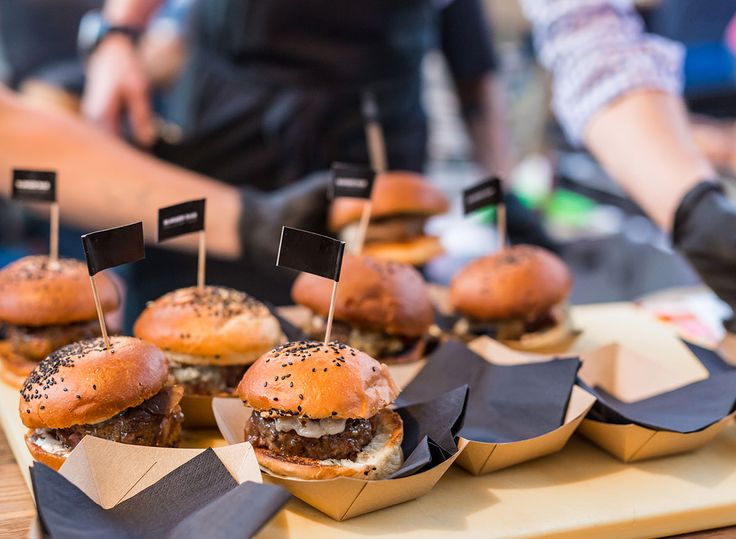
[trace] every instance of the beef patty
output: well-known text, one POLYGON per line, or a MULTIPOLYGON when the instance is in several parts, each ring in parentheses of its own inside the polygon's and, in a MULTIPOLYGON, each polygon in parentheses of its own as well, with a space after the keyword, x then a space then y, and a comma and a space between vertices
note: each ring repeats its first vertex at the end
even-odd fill
POLYGON ((67 428, 47 431, 62 443, 72 449, 80 442, 85 435, 89 435, 121 443, 161 447, 170 447, 175 445, 180 435, 183 416, 179 403, 183 393, 182 388, 176 386, 165 388, 157 394, 136 407, 130 408, 107 420, 93 425, 78 425, 67 428))
POLYGON ((100 328, 97 319, 64 325, 44 326, 38 327, 6 325, 5 330, 6 338, 10 344, 12 351, 16 354, 33 361, 40 361, 56 350, 68 344, 78 341, 100 337, 100 328))
POLYGON ((377 426, 377 415, 370 419, 350 419, 346 420, 344 431, 338 434, 322 436, 318 438, 310 438, 301 436, 292 431, 284 432, 277 430, 274 418, 265 418, 254 411, 245 427, 245 437, 253 446, 268 449, 282 456, 296 456, 321 460, 332 459, 349 459, 354 461, 361 450, 373 439, 377 426))
POLYGON ((366 232, 365 243, 376 242, 397 242, 406 241, 423 236, 427 217, 415 215, 405 215, 403 216, 395 216, 371 220, 366 232))
POLYGON ((220 396, 233 394, 249 365, 199 365, 179 363, 169 360, 171 372, 177 384, 183 385, 185 395, 220 396))

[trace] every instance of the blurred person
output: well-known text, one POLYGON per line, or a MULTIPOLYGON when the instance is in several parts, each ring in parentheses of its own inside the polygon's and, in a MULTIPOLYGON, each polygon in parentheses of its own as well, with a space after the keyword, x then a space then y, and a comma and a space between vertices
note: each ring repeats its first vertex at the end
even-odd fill
MULTIPOLYGON (((708 286, 734 310, 736 301, 736 205, 726 197, 716 172, 695 143, 682 97, 682 47, 674 42, 643 32, 642 24, 629 0, 521 0, 524 11, 532 23, 539 60, 553 75, 553 109, 568 137, 573 143, 585 145, 606 169, 659 226, 672 233, 673 245, 694 267, 708 286)), ((736 341, 736 316, 724 324, 736 341)))
MULTIPOLYGON (((400 3, 384 0, 367 4, 353 0, 337 3, 326 0, 307 0, 296 3, 286 0, 213 0, 195 2, 189 32, 190 56, 182 76, 167 98, 170 119, 180 126, 184 137, 175 145, 157 144, 153 151, 163 158, 230 183, 247 183, 268 190, 292 183, 308 173, 329 168, 334 160, 368 162, 360 105, 361 94, 368 89, 374 93, 380 109, 390 168, 422 172, 426 159, 426 121, 421 101, 421 64, 427 52, 439 47, 447 60, 479 160, 491 172, 506 174, 509 167, 501 92, 494 73, 497 66, 488 25, 480 0, 411 0, 400 3)), ((134 30, 102 33, 91 51, 83 108, 86 116, 110 132, 119 132, 121 120, 129 122, 134 142, 146 147, 155 143, 156 134, 149 89, 151 84, 137 53, 135 31, 143 28, 161 0, 107 0, 102 13, 107 27, 134 30)))
MULTIPOLYGON (((164 104, 166 119, 180 127, 181 135, 176 141, 158 139, 150 95, 151 82, 143 68, 136 37, 159 5, 158 0, 107 0, 101 14, 109 31, 101 34, 90 50, 83 107, 85 116, 110 133, 121 133, 121 126, 128 124, 134 143, 151 147, 155 156, 227 183, 268 191, 298 184, 305 176, 329 169, 334 161, 369 163, 360 99, 367 89, 376 97, 384 132, 389 169, 422 172, 427 158, 427 124, 421 98, 423 58, 429 51, 440 48, 446 59, 478 160, 488 172, 507 176, 510 166, 503 103, 491 35, 481 0, 379 0, 372 2, 313 0, 212 0, 195 2, 190 20, 188 58, 180 79, 172 85, 164 104)), ((509 202, 509 234, 514 238, 519 233, 550 243, 537 221, 531 220, 516 199, 509 202)), ((163 290, 154 291, 154 276, 172 263, 171 255, 150 252, 149 265, 134 268, 136 282, 146 283, 148 297, 158 296, 163 290)), ((235 266, 212 276, 233 281, 241 277, 244 269, 235 266)), ((286 286, 269 286, 269 293, 286 286)), ((274 275, 269 267, 263 278, 274 275)), ((175 286, 170 281, 157 286, 175 286)))

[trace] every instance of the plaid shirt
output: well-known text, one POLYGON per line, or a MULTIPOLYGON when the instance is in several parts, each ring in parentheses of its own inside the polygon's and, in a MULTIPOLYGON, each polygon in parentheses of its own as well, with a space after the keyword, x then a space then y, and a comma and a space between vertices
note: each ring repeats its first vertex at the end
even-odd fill
POLYGON ((532 23, 539 61, 553 74, 553 109, 567 136, 575 144, 580 144, 589 121, 595 113, 619 97, 633 90, 645 88, 661 90, 673 94, 680 94, 682 90, 683 47, 677 43, 643 32, 642 22, 634 10, 630 0, 521 0, 522 7, 532 23))

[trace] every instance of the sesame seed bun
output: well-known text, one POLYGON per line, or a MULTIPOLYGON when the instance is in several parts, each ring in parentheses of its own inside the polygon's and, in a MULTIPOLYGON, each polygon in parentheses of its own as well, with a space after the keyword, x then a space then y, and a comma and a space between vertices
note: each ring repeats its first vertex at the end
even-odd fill
MULTIPOLYGON (((371 215, 373 219, 399 215, 424 215, 429 216, 444 213, 448 210, 449 204, 442 192, 420 175, 412 172, 398 171, 383 173, 376 178, 371 196, 372 206, 371 215)), ((348 224, 360 220, 364 204, 363 200, 343 197, 335 200, 331 206, 328 223, 330 230, 337 232, 348 224)))
POLYGON ((566 300, 571 290, 572 281, 569 269, 564 262, 551 252, 530 245, 519 245, 504 249, 496 253, 473 261, 454 276, 450 286, 450 302, 455 311, 479 321, 496 321, 512 319, 526 319, 546 313, 554 306, 566 300))
MULTIPOLYGON (((56 264, 46 256, 30 256, 18 260, 0 270, 0 321, 13 325, 35 327, 66 324, 95 319, 97 316, 87 268, 82 262, 71 259, 60 259, 56 264)), ((117 309, 120 301, 118 291, 111 279, 101 272, 95 279, 103 311, 108 312, 117 309)))
POLYGON ((366 243, 363 247, 363 254, 379 259, 390 260, 414 266, 422 266, 445 252, 439 238, 432 236, 422 236, 410 240, 398 242, 376 242, 366 243))
MULTIPOLYGON (((375 259, 365 256, 345 254, 335 305, 335 319, 363 328, 393 335, 416 337, 426 334, 434 319, 433 309, 426 284, 417 270, 408 265, 395 262, 375 259)), ((295 281, 291 293, 293 300, 324 317, 328 315, 331 297, 332 281, 303 272, 295 281)))
POLYGON ((110 338, 111 350, 105 350, 102 339, 82 341, 61 348, 40 363, 24 383, 19 404, 19 412, 23 424, 30 429, 42 428, 57 429, 102 422, 129 408, 137 406, 160 391, 168 380, 168 365, 162 352, 152 345, 131 337, 116 336, 110 338))
POLYGON ((248 369, 237 389, 238 396, 250 407, 257 411, 270 411, 314 419, 332 418, 341 419, 355 418, 368 419, 393 402, 399 391, 392 379, 387 367, 366 354, 348 346, 334 341, 326 344, 321 342, 299 341, 283 345, 262 356, 248 369))
POLYGON ((224 287, 206 286, 203 290, 193 287, 175 290, 166 294, 148 305, 134 325, 134 335, 159 347, 177 363, 200 365, 247 365, 275 346, 286 341, 279 323, 266 306, 243 292, 224 287))
POLYGON ((395 411, 383 410, 378 417, 379 423, 373 440, 358 453, 355 461, 347 459, 334 459, 320 460, 312 458, 285 456, 264 448, 254 448, 259 465, 277 475, 308 480, 329 479, 341 476, 375 480, 390 476, 401 467, 403 460, 401 445, 403 438, 403 425, 400 417, 395 411))

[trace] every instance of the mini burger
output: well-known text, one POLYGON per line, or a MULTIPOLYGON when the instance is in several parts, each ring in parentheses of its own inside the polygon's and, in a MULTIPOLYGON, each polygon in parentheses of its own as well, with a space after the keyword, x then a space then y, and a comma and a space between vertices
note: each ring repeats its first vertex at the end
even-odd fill
POLYGON ((134 325, 134 335, 161 348, 168 359, 175 382, 183 386, 186 395, 210 396, 232 394, 249 365, 265 352, 286 341, 278 321, 265 305, 246 294, 229 288, 213 286, 207 286, 201 290, 195 287, 179 289, 166 294, 148 305, 134 325))
POLYGON ((179 403, 183 393, 181 388, 168 386, 168 367, 163 353, 153 345, 131 337, 110 337, 111 350, 106 350, 102 339, 87 340, 68 345, 56 351, 37 365, 23 385, 19 406, 20 419, 29 430, 26 436, 26 444, 35 459, 55 469, 61 466, 70 452, 87 434, 121 443, 162 447, 171 447, 177 444, 181 429, 182 415, 179 403))
MULTIPOLYGON (((446 197, 435 187, 418 174, 407 172, 388 172, 377 177, 373 187, 371 220, 366 235, 362 253, 378 258, 392 260, 419 266, 426 263, 443 252, 439 239, 433 236, 425 235, 424 230, 427 219, 434 215, 445 213, 450 208, 446 197)), ((362 213, 364 201, 353 198, 337 198, 332 205, 329 216, 329 227, 348 243, 353 243, 357 234, 362 213)))
MULTIPOLYGON (((19 388, 27 376, 40 361, 57 349, 75 341, 92 338, 101 335, 93 296, 91 292, 87 267, 80 261, 69 259, 53 261, 48 256, 29 256, 16 261, 0 270, 0 326, 4 326, 5 340, 0 342, 0 377, 7 383, 19 388)), ((98 274, 96 281, 102 308, 107 312, 117 309, 119 305, 118 291, 112 281, 105 274, 98 274)))
POLYGON ((513 347, 524 349, 542 349, 555 346, 565 342, 573 335, 565 303, 571 291, 571 274, 565 263, 551 252, 530 245, 519 245, 504 249, 494 254, 475 260, 455 275, 450 286, 450 303, 455 312, 464 317, 455 326, 455 332, 470 337, 487 334, 513 347))
POLYGON ((326 479, 343 476, 367 479, 383 479, 399 469, 402 463, 403 424, 400 415, 387 408, 399 393, 386 367, 368 355, 344 344, 333 341, 329 343, 301 341, 284 344, 262 356, 246 373, 238 388, 238 395, 253 411, 245 426, 245 439, 253 445, 258 461, 263 468, 277 475, 305 479, 326 479))
MULTIPOLYGON (((417 270, 406 264, 357 255, 345 254, 336 300, 332 336, 338 340, 363 351, 381 361, 406 362, 421 359, 427 342, 429 329, 435 319, 426 284, 417 270)), ((319 276, 303 273, 295 281, 291 294, 295 303, 309 308, 313 314, 310 325, 305 330, 314 339, 323 338, 331 300, 332 282, 319 276)))

